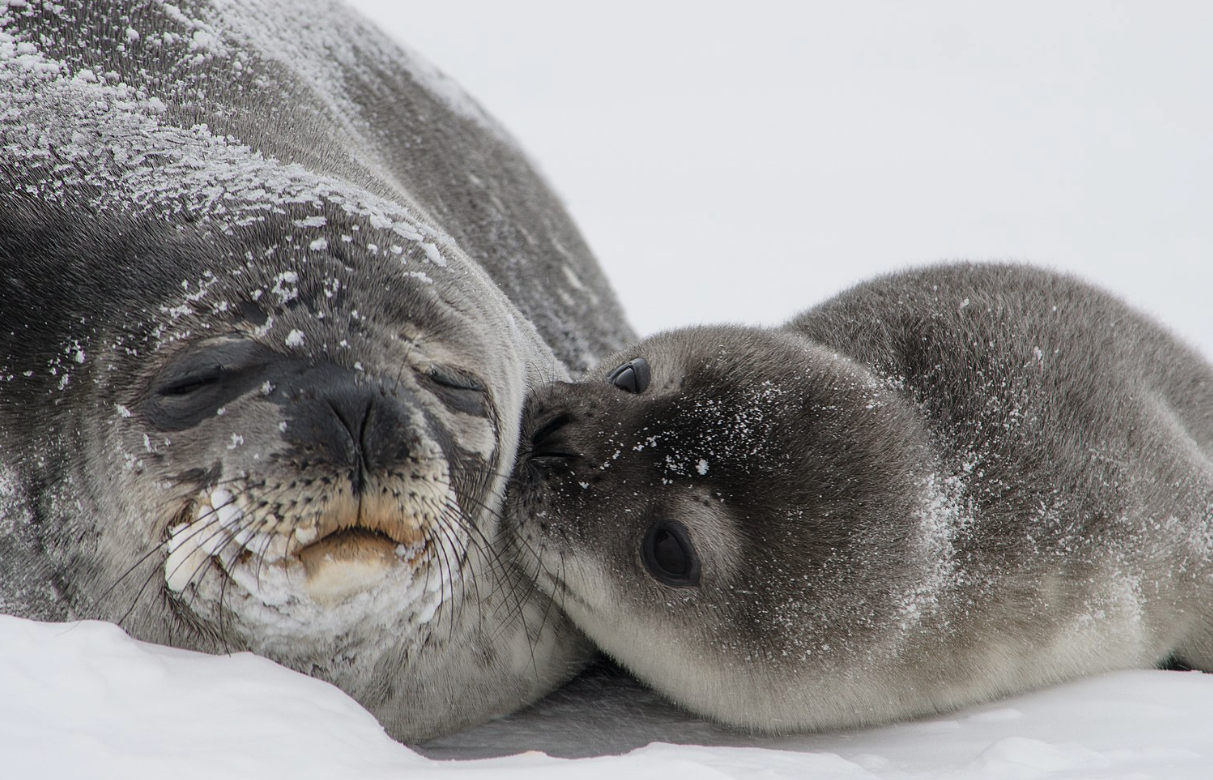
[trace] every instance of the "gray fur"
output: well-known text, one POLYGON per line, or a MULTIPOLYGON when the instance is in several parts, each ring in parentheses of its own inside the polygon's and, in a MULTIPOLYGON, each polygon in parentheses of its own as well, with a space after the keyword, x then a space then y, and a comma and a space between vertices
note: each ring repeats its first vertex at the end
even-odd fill
POLYGON ((504 132, 441 74, 388 40, 337 2, 183 0, 177 3, 66 1, 0 6, 0 610, 41 619, 99 618, 118 622, 135 637, 207 651, 251 650, 339 685, 370 709, 397 739, 419 740, 491 718, 534 700, 573 674, 587 658, 586 641, 501 557, 497 521, 527 388, 574 374, 632 337, 607 283, 556 199, 504 132), (376 554, 319 555, 305 574, 300 547, 334 527, 376 554), (187 378, 213 361, 224 369, 208 407, 187 378))
POLYGON ((1118 300, 1073 278, 1019 266, 947 265, 888 276, 852 289, 776 329, 694 328, 658 335, 605 360, 583 382, 554 384, 537 392, 528 407, 524 443, 506 503, 519 549, 534 556, 537 581, 593 640, 645 682, 697 714, 748 730, 787 732, 861 725, 937 712, 1106 670, 1154 666, 1169 659, 1213 671, 1213 371, 1200 355, 1118 300), (698 586, 670 587, 648 574, 639 550, 647 528, 660 518, 685 523, 702 562, 698 586), (631 395, 601 380, 612 368, 636 357, 648 359, 653 379, 646 391, 631 395))

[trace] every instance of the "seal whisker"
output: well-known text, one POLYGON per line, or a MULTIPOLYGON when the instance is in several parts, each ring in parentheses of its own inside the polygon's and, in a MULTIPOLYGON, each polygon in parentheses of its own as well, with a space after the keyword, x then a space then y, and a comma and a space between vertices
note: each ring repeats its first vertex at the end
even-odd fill
POLYGON ((469 582, 476 608, 480 611, 482 602, 476 565, 468 565, 470 550, 481 546, 476 544, 474 525, 468 523, 457 505, 452 506, 449 499, 443 499, 442 503, 434 503, 441 538, 454 543, 456 549, 449 548, 444 543, 439 545, 447 557, 447 562, 443 569, 448 575, 446 582, 450 585, 452 596, 455 590, 455 574, 460 573, 459 583, 460 597, 451 599, 452 617, 452 625, 462 620, 463 611, 466 607, 469 582), (467 543, 460 540, 458 531, 463 531, 468 537, 467 543), (451 554, 455 556, 454 560, 450 559, 451 554))
MULTIPOLYGON (((432 555, 437 565, 426 565, 424 588, 428 593, 431 589, 431 577, 437 577, 437 587, 440 603, 434 620, 437 626, 441 626, 448 610, 453 608, 450 603, 453 593, 448 595, 446 574, 447 568, 445 554, 441 549, 442 545, 441 540, 432 528, 427 527, 422 530, 426 546, 432 550, 432 555)), ((448 636, 448 641, 453 641, 453 633, 448 636)), ((455 624, 452 617, 451 623, 455 624)))
POLYGON ((4 504, 44 525, 0 528, 0 549, 17 549, 21 577, 0 578, 0 603, 34 617, 72 616, 116 620, 137 639, 208 651, 246 649, 334 683, 366 706, 397 739, 419 741, 482 721, 539 696, 584 655, 585 638, 562 626, 548 626, 554 672, 535 685, 514 678, 507 653, 485 660, 464 653, 509 630, 496 628, 496 600, 528 597, 500 556, 498 501, 527 389, 542 379, 566 377, 633 337, 615 297, 561 206, 512 142, 413 78, 413 57, 340 7, 320 1, 324 25, 309 25, 271 0, 252 0, 149 16, 126 28, 137 0, 62 0, 53 7, 36 3, 3 24, 15 40, 44 41, 34 57, 47 66, 16 74, 0 100, 6 167, 20 185, 0 188, 0 264, 9 276, 0 290, 3 464, 18 492, 4 504), (209 40, 224 42, 200 70, 193 49, 156 42, 188 40, 204 15, 209 40), (350 133, 347 115, 372 109, 404 134, 350 133), (118 100, 108 80, 76 79, 75 73, 108 73, 114 61, 130 62, 118 100), (298 41, 302 76, 273 66, 283 41, 298 41), (429 620, 444 621, 449 648, 410 652, 428 641, 429 620), (189 96, 156 88, 185 70, 192 73, 189 96), (328 56, 330 38, 362 53, 354 58, 328 56), (377 683, 375 675, 396 663, 405 682, 377 683), (433 177, 422 189, 409 174, 420 160, 433 177), (437 669, 450 684, 429 685, 437 669), (301 89, 316 100, 291 100, 301 89))
MULTIPOLYGON (((270 546, 273 542, 273 533, 267 533, 260 551, 256 553, 257 562, 254 574, 254 580, 259 588, 261 584, 261 573, 265 562, 265 558, 270 546)), ((277 519, 271 514, 265 514, 255 525, 245 526, 240 530, 250 530, 254 537, 264 530, 272 528, 277 523, 277 519)))
MULTIPOLYGON (((163 541, 150 547, 148 551, 141 555, 106 588, 97 598, 97 604, 103 603, 124 580, 155 555, 163 552, 163 541)), ((191 511, 191 503, 187 502, 173 514, 173 519, 181 519, 191 511)), ((147 584, 146 580, 139 590, 136 599, 141 595, 147 584)), ((148 577, 154 576, 154 568, 152 574, 148 577)), ((133 604, 126 612, 133 608, 133 604)), ((173 524, 170 519, 169 526, 173 524)), ((121 625, 121 620, 117 623, 121 625)))
MULTIPOLYGON (((439 565, 427 567, 426 578, 427 578, 426 589, 429 590, 429 576, 435 576, 439 577, 437 585, 439 593, 440 604, 436 619, 441 626, 443 615, 450 610, 456 609, 454 596, 453 569, 449 560, 450 552, 446 548, 441 528, 431 528, 427 527, 424 531, 428 544, 432 546, 434 555, 439 565)), ((454 641, 453 627, 457 624, 455 613, 452 610, 450 623, 448 627, 448 641, 454 641)))
MULTIPOLYGON (((515 551, 522 541, 514 537, 505 537, 501 567, 514 569, 521 576, 509 576, 505 578, 509 585, 506 596, 498 606, 494 618, 499 618, 503 609, 507 618, 525 620, 524 612, 526 602, 536 593, 536 584, 526 566, 527 562, 521 554, 515 551)), ((529 548, 525 551, 534 565, 539 566, 538 557, 529 548)), ((500 620, 505 624, 510 620, 500 620)))
MULTIPOLYGON (((160 567, 153 566, 150 572, 144 579, 135 595, 131 600, 127 608, 115 623, 122 628, 125 622, 130 616, 136 608, 146 589, 155 578, 160 567)), ((117 581, 102 595, 102 599, 106 598, 117 586, 117 581)), ((135 570, 135 566, 133 566, 121 577, 124 578, 135 570)), ((141 561, 145 561, 150 558, 150 554, 141 557, 141 561)))
POLYGON ((540 593, 537 577, 541 563, 540 558, 529 542, 516 535, 504 535, 505 553, 514 552, 500 565, 510 568, 515 576, 505 576, 510 588, 496 611, 506 610, 504 619, 498 614, 493 615, 502 627, 497 634, 502 634, 513 621, 520 622, 527 637, 532 661, 532 669, 538 678, 540 671, 535 653, 537 639, 548 625, 554 610, 560 609, 555 600, 545 595, 543 608, 538 626, 528 626, 525 605, 530 602, 536 593, 540 593), (528 562, 536 568, 533 576, 527 567, 528 562), (521 553, 526 552, 525 558, 521 553))
MULTIPOLYGON (((541 615, 540 624, 532 630, 526 623, 525 605, 539 592, 536 578, 528 572, 523 554, 524 551, 537 569, 541 565, 538 555, 529 542, 518 535, 506 534, 500 529, 497 537, 505 548, 494 554, 493 565, 503 573, 500 578, 509 584, 505 596, 495 610, 493 618, 501 624, 498 635, 503 635, 513 621, 521 623, 529 639, 533 636, 538 637, 546 627, 554 604, 552 600, 545 597, 546 604, 541 615)), ((499 519, 498 528, 503 530, 507 521, 502 511, 481 504, 485 510, 499 519)), ((530 640, 530 644, 534 666, 534 641, 530 640)), ((496 550, 498 544, 491 544, 490 548, 496 550)))
MULTIPOLYGON (((147 588, 162 572, 162 567, 158 565, 153 565, 144 579, 135 595, 121 617, 115 622, 122 627, 137 606, 147 588)), ((109 597, 123 580, 139 567, 150 560, 155 556, 163 552, 163 543, 154 547, 143 555, 104 591, 98 602, 109 597)), ((203 532, 210 524, 206 524, 190 532, 189 536, 185 537, 186 541, 203 532)), ((170 573, 163 571, 163 575, 166 580, 170 577, 170 573)), ((185 562, 181 561, 174 568, 174 572, 185 562)))
MULTIPOLYGON (((225 620, 228 610, 224 608, 228 585, 231 581, 231 576, 221 576, 219 597, 217 601, 217 610, 216 621, 218 628, 218 633, 222 646, 224 654, 231 654, 231 646, 228 638, 229 632, 225 620)), ((225 541, 223 547, 230 543, 232 539, 225 541)), ((222 546, 219 551, 222 552, 222 546)))

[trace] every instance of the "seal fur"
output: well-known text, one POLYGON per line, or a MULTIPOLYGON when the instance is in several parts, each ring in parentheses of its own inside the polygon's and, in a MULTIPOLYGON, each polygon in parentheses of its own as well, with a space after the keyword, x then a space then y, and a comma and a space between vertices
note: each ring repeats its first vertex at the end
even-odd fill
POLYGON ((529 402, 523 447, 508 498, 511 531, 540 584, 605 651, 658 691, 695 713, 737 727, 771 733, 857 726, 934 713, 1107 670, 1153 666, 1169 661, 1213 671, 1213 373, 1205 359, 1119 300, 1073 278, 1021 266, 961 264, 894 274, 854 288, 777 328, 703 327, 660 334, 606 360, 583 381, 542 387, 529 402), (626 374, 639 358, 648 368, 626 374))
POLYGON ((394 737, 412 742, 482 721, 531 702, 573 674, 589 655, 586 642, 502 555, 496 531, 526 388, 582 370, 631 336, 609 288, 561 206, 505 133, 442 75, 332 2, 68 2, 0 6, 0 448, 0 609, 32 618, 112 620, 142 639, 209 651, 250 650, 337 684, 371 710, 394 737))

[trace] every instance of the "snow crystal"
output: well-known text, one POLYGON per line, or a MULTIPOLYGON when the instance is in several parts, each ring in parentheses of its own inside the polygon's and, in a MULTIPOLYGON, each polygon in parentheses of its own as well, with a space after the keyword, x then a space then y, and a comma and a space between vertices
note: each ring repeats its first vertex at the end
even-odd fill
POLYGON ((418 231, 406 224, 402 223, 390 224, 389 225, 395 233, 411 241, 415 241, 419 242, 423 240, 423 235, 418 231))
POLYGON ((191 49, 200 50, 215 54, 222 53, 224 49, 215 34, 202 30, 194 31, 191 41, 191 49))
POLYGON ((279 297, 279 302, 284 304, 298 297, 298 291, 294 286, 298 281, 298 273, 294 271, 285 271, 276 276, 274 286, 271 291, 279 297))
MULTIPOLYGON (((227 136, 213 134, 206 124, 180 128, 166 123, 166 105, 161 99, 85 68, 72 72, 61 63, 46 58, 32 41, 16 41, 7 32, 0 32, 0 105, 20 101, 20 112, 0 112, 0 132, 9 160, 30 170, 32 193, 50 201, 63 200, 73 188, 88 197, 96 212, 121 207, 169 215, 187 209, 199 220, 221 217, 225 224, 250 224, 289 204, 329 202, 351 215, 364 218, 410 241, 421 242, 425 236, 447 240, 439 231, 422 223, 403 206, 296 165, 283 164, 227 136), (74 176, 66 180, 54 162, 56 158, 70 160, 74 176), (60 121, 65 112, 74 116, 71 124, 60 121)), ((302 66, 290 60, 308 60, 314 67, 364 69, 367 65, 346 41, 360 38, 333 34, 333 30, 351 24, 343 12, 334 12, 334 25, 321 29, 304 25, 305 36, 324 35, 324 44, 312 48, 341 48, 340 66, 313 56, 284 56, 302 42, 266 33, 267 20, 243 4, 225 4, 201 11, 208 18, 191 18, 175 5, 154 6, 180 25, 198 57, 225 54, 224 35, 248 39, 244 42, 295 69, 302 66)), ((318 84, 333 84, 332 95, 345 93, 336 72, 316 75, 318 84)), ((334 121, 355 122, 353 106, 333 104, 334 121)), ((431 261, 442 267, 447 263, 431 239, 424 251, 431 261)), ((324 227, 325 217, 317 215, 295 222, 301 228, 324 227)), ((388 42, 378 37, 370 48, 378 56, 389 57, 388 42)), ((280 283, 275 289, 284 304, 295 296, 293 288, 280 283)), ((327 241, 321 236, 307 244, 315 252, 327 248, 327 241)), ((140 32, 128 26, 123 34, 130 43, 141 39, 140 32)), ((170 314, 180 317, 189 311, 184 307, 170 307, 170 314)), ((355 133, 371 132, 364 120, 355 133)), ((326 97, 331 91, 318 90, 314 96, 326 97)))
POLYGON ((423 242, 422 246, 429 261, 438 266, 445 267, 447 262, 442 256, 438 249, 434 244, 427 242, 423 242))
POLYGON ((300 330, 292 329, 284 341, 287 347, 300 347, 304 345, 305 341, 304 335, 300 330))

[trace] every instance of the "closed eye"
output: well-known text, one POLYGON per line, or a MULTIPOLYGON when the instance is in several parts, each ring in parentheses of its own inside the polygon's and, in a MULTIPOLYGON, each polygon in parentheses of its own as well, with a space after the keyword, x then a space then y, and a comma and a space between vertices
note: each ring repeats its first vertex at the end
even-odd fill
POLYGON ((432 367, 428 373, 429 378, 436 384, 449 389, 460 390, 466 390, 478 392, 485 392, 485 387, 479 380, 470 375, 451 369, 432 367))
POLYGON ((265 346, 250 339, 225 337, 198 342, 172 355, 150 383, 140 407, 149 422, 160 430, 182 430, 187 429, 216 414, 218 409, 261 384, 272 367, 282 362, 284 358, 265 346))
POLYGON ((224 369, 222 365, 215 364, 211 366, 198 368, 195 372, 165 382, 156 388, 156 392, 162 396, 183 396, 216 384, 222 380, 224 375, 224 369))
POLYGON ((491 410, 487 388, 478 378, 464 372, 443 367, 433 367, 419 376, 420 382, 446 406, 451 410, 480 417, 489 417, 491 410))

